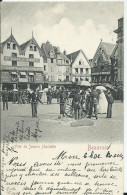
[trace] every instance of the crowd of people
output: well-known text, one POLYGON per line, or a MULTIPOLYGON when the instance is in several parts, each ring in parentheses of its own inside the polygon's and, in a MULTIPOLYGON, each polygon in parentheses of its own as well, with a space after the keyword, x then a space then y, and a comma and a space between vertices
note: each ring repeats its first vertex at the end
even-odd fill
MULTIPOLYGON (((64 88, 65 87, 60 87, 60 88, 53 91, 51 88, 47 89, 46 93, 47 99, 47 105, 51 104, 52 103, 52 99, 55 98, 57 99, 57 102, 60 106, 60 118, 65 116, 66 114, 66 105, 70 97, 72 100, 71 105, 70 105, 73 111, 73 116, 76 120, 79 119, 83 118, 85 116, 89 118, 95 116, 97 120, 98 119, 98 115, 99 113, 103 113, 107 114, 107 118, 111 118, 112 116, 112 111, 113 97, 110 90, 105 91, 101 89, 96 89, 96 87, 86 88, 88 89, 83 89, 77 88, 69 90, 64 88)), ((12 96, 12 101, 14 104, 16 103, 20 104, 31 103, 32 113, 32 117, 37 117, 37 106, 39 101, 42 105, 44 103, 42 99, 43 94, 36 90, 30 92, 29 90, 22 90, 18 91, 13 91, 12 96)), ((8 107, 9 93, 5 87, 2 93, 3 109, 3 110, 7 109, 8 111, 8 107)))
MULTIPOLYGON (((100 89, 101 90, 94 88, 96 87, 92 87, 92 89, 88 88, 87 90, 83 90, 77 89, 75 90, 72 96, 72 105, 74 117, 76 120, 79 119, 80 119, 85 116, 89 118, 90 118, 93 116, 95 116, 97 120, 98 118, 98 114, 107 114, 107 118, 111 118, 112 116, 112 105, 114 101, 110 90, 109 90, 104 93, 104 91, 100 89), (85 115, 83 114, 81 113, 85 113, 85 115)), ((65 111, 66 105, 66 103, 68 99, 68 96, 64 88, 62 88, 60 95, 60 113, 61 117, 65 115, 66 113, 66 109, 65 111)))

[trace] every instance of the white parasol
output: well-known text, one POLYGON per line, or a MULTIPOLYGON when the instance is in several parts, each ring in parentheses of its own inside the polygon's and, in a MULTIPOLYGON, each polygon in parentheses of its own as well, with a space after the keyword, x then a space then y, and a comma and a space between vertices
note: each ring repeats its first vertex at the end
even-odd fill
POLYGON ((17 89, 13 89, 13 91, 17 92, 18 90, 17 89))
POLYGON ((103 86, 97 86, 96 89, 104 91, 108 90, 103 86))
POLYGON ((90 87, 91 86, 89 82, 87 81, 81 81, 80 85, 83 86, 89 86, 90 87))
POLYGON ((44 92, 48 92, 48 88, 46 88, 45 87, 44 92))

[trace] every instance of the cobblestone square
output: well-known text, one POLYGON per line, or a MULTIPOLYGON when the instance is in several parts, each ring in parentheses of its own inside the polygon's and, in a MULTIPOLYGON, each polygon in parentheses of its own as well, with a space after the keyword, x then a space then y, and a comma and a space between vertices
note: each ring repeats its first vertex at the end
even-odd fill
POLYGON ((122 143, 123 141, 123 103, 119 102, 115 102, 113 105, 113 118, 109 119, 106 118, 106 114, 101 114, 99 115, 99 119, 97 121, 94 117, 91 119, 85 118, 78 121, 76 121, 73 119, 69 118, 65 116, 64 118, 58 119, 59 113, 59 104, 57 104, 55 99, 51 105, 43 104, 44 105, 40 104, 38 106, 38 117, 36 118, 32 118, 31 113, 31 105, 29 104, 24 104, 20 105, 11 103, 9 103, 9 110, 7 111, 3 111, 2 108, 2 104, 1 107, 1 114, 2 122, 1 126, 2 130, 2 134, 5 133, 10 132, 14 127, 15 123, 19 121, 20 122, 23 120, 29 127, 33 127, 37 120, 38 122, 39 120, 39 127, 42 132, 41 131, 41 136, 38 141, 40 142, 49 143, 54 143, 58 142, 63 143, 95 143, 113 143, 122 143), (93 123, 92 125, 89 125, 89 121, 93 123))

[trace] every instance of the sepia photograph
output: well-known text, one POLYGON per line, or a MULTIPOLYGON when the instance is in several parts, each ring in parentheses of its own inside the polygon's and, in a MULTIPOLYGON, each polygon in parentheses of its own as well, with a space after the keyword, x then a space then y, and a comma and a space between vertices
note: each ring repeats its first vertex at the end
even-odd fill
POLYGON ((52 1, 42 2, 18 1, 0 2, 1 23, 0 60, 0 80, 1 88, 0 92, 1 110, 1 163, 2 176, 1 195, 17 195, 68 194, 89 195, 94 194, 119 195, 123 195, 123 154, 124 132, 124 1, 62 1, 58 2, 52 1))

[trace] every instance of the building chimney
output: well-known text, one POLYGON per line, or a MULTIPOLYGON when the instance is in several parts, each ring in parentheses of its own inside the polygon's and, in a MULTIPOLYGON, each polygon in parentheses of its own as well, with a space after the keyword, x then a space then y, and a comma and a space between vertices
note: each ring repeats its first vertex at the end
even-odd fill
POLYGON ((61 48, 57 47, 57 52, 58 56, 60 53, 60 49, 61 48))
POLYGON ((67 55, 67 53, 65 49, 63 52, 64 55, 67 55))

